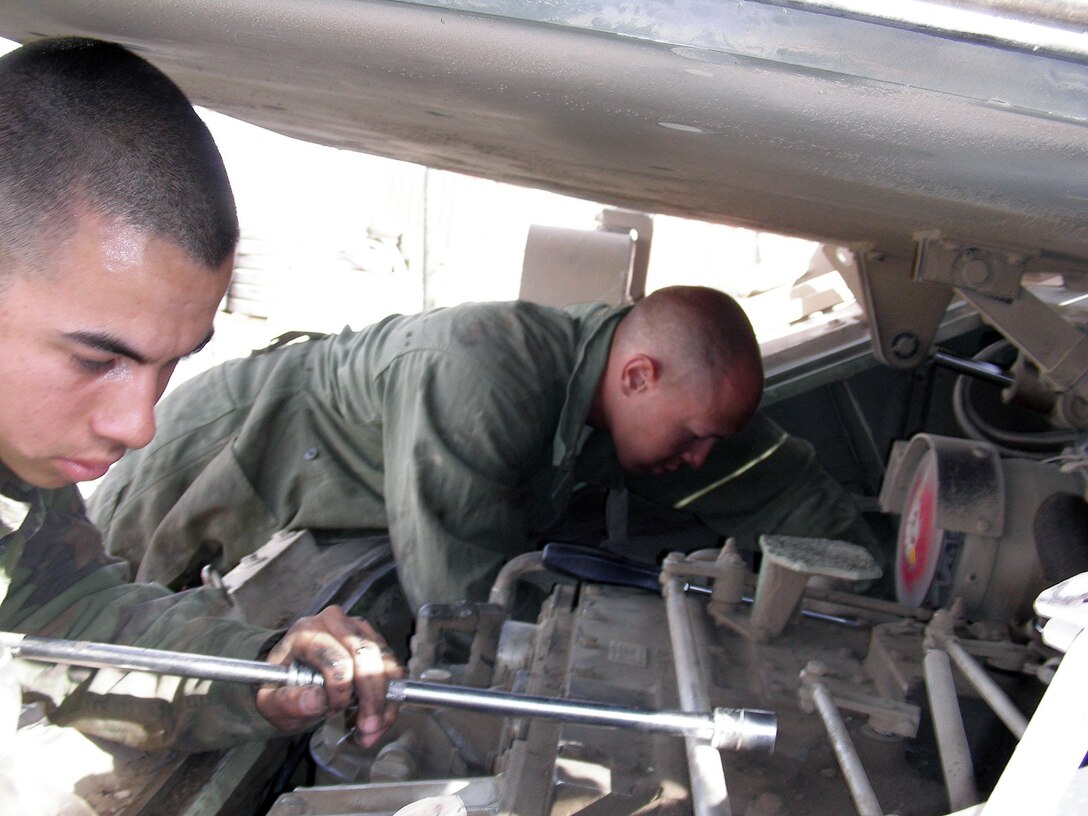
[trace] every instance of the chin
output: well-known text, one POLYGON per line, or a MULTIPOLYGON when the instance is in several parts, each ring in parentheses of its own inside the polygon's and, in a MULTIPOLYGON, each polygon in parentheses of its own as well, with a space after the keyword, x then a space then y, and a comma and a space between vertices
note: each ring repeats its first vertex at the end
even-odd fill
POLYGON ((27 471, 21 471, 9 468, 16 477, 27 484, 40 489, 58 489, 66 486, 72 482, 61 474, 55 472, 27 471))

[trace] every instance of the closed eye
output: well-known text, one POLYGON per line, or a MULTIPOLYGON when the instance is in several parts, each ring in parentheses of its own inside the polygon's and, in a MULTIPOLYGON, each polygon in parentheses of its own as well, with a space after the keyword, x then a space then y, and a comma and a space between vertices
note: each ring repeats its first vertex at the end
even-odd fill
POLYGON ((101 374, 111 369, 116 364, 116 358, 111 358, 104 360, 93 359, 74 354, 70 357, 77 367, 86 373, 91 374, 101 374))

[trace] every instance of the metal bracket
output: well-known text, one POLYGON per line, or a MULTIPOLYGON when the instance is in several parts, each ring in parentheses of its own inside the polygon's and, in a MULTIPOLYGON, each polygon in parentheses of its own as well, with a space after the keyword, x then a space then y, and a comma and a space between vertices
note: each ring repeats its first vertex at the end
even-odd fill
POLYGON ((1007 337, 1039 370, 1045 381, 1059 393, 1055 413, 1062 425, 1080 428, 1088 427, 1088 334, 1021 285, 1024 274, 1046 272, 1058 275, 1088 274, 1088 261, 1048 255, 1041 252, 981 245, 936 231, 915 232, 917 249, 913 259, 884 252, 870 245, 855 247, 871 332, 873 355, 882 363, 898 369, 911 369, 926 359, 941 320, 955 291, 977 310, 983 319, 1007 337))
POLYGON ((1071 427, 1085 427, 1088 422, 1088 335, 1064 318, 1060 313, 1027 290, 1021 290, 1018 298, 1012 302, 964 291, 964 298, 981 313, 985 320, 1014 342, 1018 349, 1036 365, 1046 380, 1059 391, 1070 395, 1059 407, 1071 427))
MULTIPOLYGON (((1088 336, 1051 307, 1020 286, 1023 275, 1030 271, 1050 271, 1063 274, 1088 271, 1088 265, 1069 259, 1045 256, 1040 253, 974 245, 967 241, 942 235, 941 231, 916 232, 917 249, 914 274, 916 280, 943 284, 955 288, 992 325, 1012 340, 1058 391, 1072 393, 1083 401, 1088 398, 1088 336)), ((1073 427, 1083 427, 1083 421, 1088 418, 1088 404, 1077 404, 1066 409, 1073 427)))
POLYGON ((917 734, 921 717, 921 710, 917 705, 864 693, 852 688, 851 682, 828 675, 825 667, 814 661, 809 663, 801 673, 801 684, 797 691, 802 710, 809 712, 815 710, 811 681, 816 678, 826 686, 831 695, 836 707, 867 715, 870 727, 880 734, 914 739, 917 734))
POLYGON ((963 241, 943 236, 940 231, 917 232, 914 237, 917 243, 914 274, 916 280, 939 283, 980 294, 1011 301, 1019 296, 1021 282, 1029 256, 1025 253, 988 247, 982 247, 963 241))
POLYGON ((881 362, 896 369, 909 369, 917 366, 925 359, 952 297, 952 289, 946 285, 930 282, 919 282, 913 279, 914 259, 879 251, 870 247, 856 250, 860 275, 865 298, 865 307, 871 329, 873 354, 881 362))

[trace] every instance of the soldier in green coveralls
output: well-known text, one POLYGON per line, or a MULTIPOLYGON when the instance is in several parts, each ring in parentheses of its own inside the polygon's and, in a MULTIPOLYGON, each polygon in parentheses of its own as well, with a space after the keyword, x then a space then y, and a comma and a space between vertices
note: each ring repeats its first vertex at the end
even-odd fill
POLYGON ((199 349, 210 337, 214 317, 229 280, 238 233, 234 202, 221 158, 207 130, 181 92, 159 71, 119 46, 82 39, 60 39, 23 46, 0 59, 0 381, 5 389, 0 406, 0 630, 177 650, 284 663, 299 659, 322 671, 325 687, 271 689, 108 670, 92 671, 14 660, 25 698, 44 701, 52 721, 142 748, 208 749, 309 727, 358 698, 358 741, 371 746, 396 715, 384 702, 384 684, 400 670, 371 626, 332 608, 298 623, 285 634, 248 626, 223 616, 229 606, 210 588, 174 595, 162 586, 129 584, 127 564, 106 554, 73 483, 98 477, 128 449, 146 446, 155 430, 152 410, 179 359, 199 349))
POLYGON ((139 566, 139 575, 184 586, 206 562, 227 570, 280 529, 388 529, 401 585, 410 604, 485 599, 501 563, 528 548, 566 515, 576 488, 626 486, 631 494, 694 517, 711 530, 748 539, 767 531, 867 541, 864 525, 848 497, 818 465, 811 447, 755 412, 764 383, 758 345, 742 309, 722 291, 699 287, 669 287, 627 308, 589 305, 556 310, 524 302, 470 304, 385 320, 368 328, 288 345, 218 366, 181 385, 158 408, 159 432, 151 446, 122 458, 98 488, 89 506, 112 552, 139 566))

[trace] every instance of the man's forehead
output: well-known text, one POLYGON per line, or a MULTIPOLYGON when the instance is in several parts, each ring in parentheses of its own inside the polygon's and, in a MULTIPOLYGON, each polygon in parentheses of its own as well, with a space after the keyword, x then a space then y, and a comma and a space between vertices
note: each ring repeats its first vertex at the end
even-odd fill
POLYGON ((178 245, 111 217, 84 211, 75 230, 50 251, 47 274, 24 276, 56 331, 70 342, 108 354, 121 356, 139 363, 161 363, 187 356, 209 342, 216 310, 229 283, 232 262, 229 258, 217 270, 206 267, 178 245))

